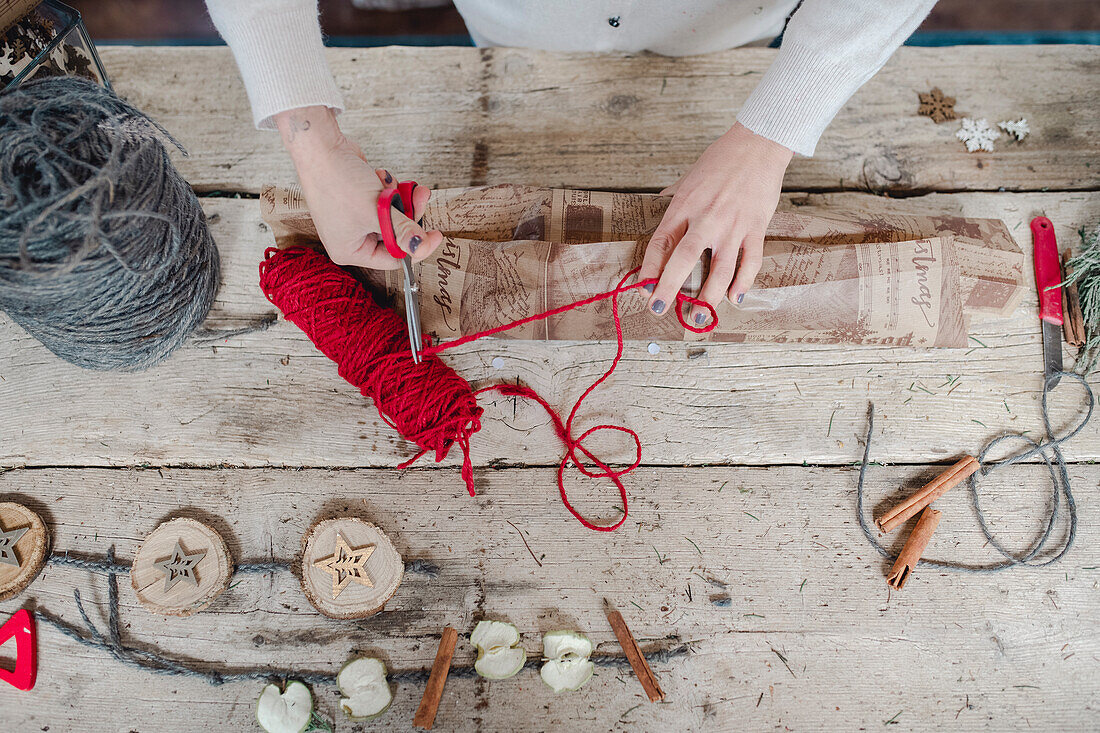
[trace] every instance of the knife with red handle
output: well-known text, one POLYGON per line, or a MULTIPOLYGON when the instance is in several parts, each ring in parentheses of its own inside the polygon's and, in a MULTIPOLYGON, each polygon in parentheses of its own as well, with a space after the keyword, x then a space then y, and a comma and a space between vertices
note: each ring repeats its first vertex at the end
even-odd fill
POLYGON ((1042 325, 1044 356, 1044 382, 1050 381, 1050 387, 1056 386, 1060 378, 1055 375, 1062 371, 1062 326, 1063 322, 1061 276, 1058 249, 1052 222, 1047 217, 1037 217, 1029 223, 1033 234, 1033 250, 1035 273, 1042 325))

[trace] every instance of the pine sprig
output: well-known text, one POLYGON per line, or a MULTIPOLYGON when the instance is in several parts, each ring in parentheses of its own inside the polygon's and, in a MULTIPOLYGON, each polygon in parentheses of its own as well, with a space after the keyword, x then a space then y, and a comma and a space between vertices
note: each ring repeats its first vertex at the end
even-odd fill
POLYGON ((1066 279, 1065 284, 1076 283, 1082 311, 1086 340, 1078 353, 1075 369, 1079 374, 1088 375, 1100 365, 1100 222, 1091 228, 1082 227, 1078 230, 1082 240, 1081 252, 1066 263, 1072 270, 1072 275, 1066 279))

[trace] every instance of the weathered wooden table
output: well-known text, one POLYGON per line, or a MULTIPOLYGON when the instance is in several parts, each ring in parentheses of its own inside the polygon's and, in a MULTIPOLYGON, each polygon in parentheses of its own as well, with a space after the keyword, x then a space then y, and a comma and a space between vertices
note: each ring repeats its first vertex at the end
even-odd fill
MULTIPOLYGON (((125 562, 159 521, 182 514, 203 518, 222 531, 238 561, 294 558, 304 529, 320 515, 357 511, 386 528, 405 557, 434 564, 439 574, 410 573, 385 613, 363 622, 335 622, 314 613, 290 572, 243 576, 207 611, 188 619, 152 617, 122 579, 122 639, 222 669, 261 666, 333 672, 356 650, 381 655, 393 671, 429 668, 444 624, 466 633, 483 616, 514 621, 531 655, 540 652, 540 631, 582 629, 605 654, 621 654, 601 609, 604 596, 621 608, 647 650, 673 650, 654 664, 668 700, 650 705, 630 672, 604 667, 580 693, 555 695, 529 670, 505 682, 451 678, 436 723, 442 730, 792 730, 1094 729, 1100 724, 1100 466, 1100 420, 1066 448, 1080 512, 1076 546, 1060 566, 977 576, 920 569, 903 592, 888 593, 882 561, 858 530, 853 498, 869 399, 879 407, 869 488, 871 506, 922 482, 942 464, 1007 429, 1039 436, 1040 335, 1033 292, 1012 317, 976 324, 973 350, 716 344, 689 362, 685 344, 665 344, 657 356, 634 342, 612 382, 590 402, 583 421, 624 420, 642 434, 645 466, 627 478, 633 514, 621 531, 602 535, 584 530, 562 508, 553 482, 560 451, 539 409, 501 399, 487 403, 486 427, 473 443, 479 497, 466 496, 454 462, 394 470, 412 451, 289 323, 228 340, 191 343, 158 368, 136 375, 90 373, 63 364, 7 319, 0 322, 0 497, 30 503, 52 527, 56 551, 103 557, 111 545, 125 562)), ((772 57, 771 50, 741 50, 702 58, 554 55, 510 49, 332 49, 329 59, 350 107, 340 121, 373 162, 436 187, 504 182, 651 191, 670 183, 724 130, 772 57)), ((1068 47, 904 48, 841 112, 812 159, 793 162, 784 207, 851 207, 1002 218, 1026 249, 1030 217, 1045 212, 1064 246, 1077 242, 1077 227, 1100 220, 1100 48, 1068 47), (916 116, 917 93, 936 85, 957 98, 960 114, 997 120, 1027 117, 1033 132, 1021 145, 1001 140, 995 153, 967 154, 947 125, 916 116)), ((163 123, 191 152, 177 164, 200 192, 223 257, 224 282, 211 327, 242 327, 272 311, 257 288, 257 261, 271 240, 253 197, 264 182, 291 182, 294 173, 274 134, 255 132, 229 51, 215 48, 104 48, 102 56, 120 92, 163 123)), ((210 684, 135 670, 40 625, 40 683, 31 695, 0 686, 0 728, 23 731, 248 729, 261 683, 210 684)), ((480 342, 447 357, 474 384, 519 376, 557 404, 568 405, 608 364, 610 345, 480 342)), ((1049 502, 1046 468, 1032 463, 984 482, 994 526, 1014 548, 1028 545, 1049 502)), ((19 599, 0 604, 1 617, 26 604, 79 623, 72 592, 77 587, 101 629, 106 589, 101 575, 53 565, 19 599)), ((992 561, 963 489, 942 499, 944 518, 929 554, 946 559, 992 561)), ((334 687, 316 687, 320 710, 341 729, 408 729, 424 685, 401 683, 390 712, 372 725, 353 726, 336 711, 334 687)), ((469 666, 473 655, 463 636, 454 663, 469 666)), ((584 506, 602 508, 601 487, 592 487, 584 506)), ((1076 403, 1067 390, 1061 414, 1067 421, 1076 403)))

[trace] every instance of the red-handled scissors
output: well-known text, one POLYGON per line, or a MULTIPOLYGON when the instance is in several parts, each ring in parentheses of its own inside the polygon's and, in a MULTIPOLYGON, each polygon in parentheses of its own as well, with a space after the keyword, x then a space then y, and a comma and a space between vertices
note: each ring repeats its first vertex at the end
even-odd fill
POLYGON ((422 338, 418 298, 419 288, 413 271, 411 258, 398 245, 391 214, 394 209, 410 218, 414 215, 413 192, 417 184, 411 181, 400 182, 395 188, 383 190, 378 199, 377 208, 382 240, 389 254, 394 257, 401 260, 404 273, 404 304, 410 344, 414 363, 420 363, 419 349, 422 345, 422 338))

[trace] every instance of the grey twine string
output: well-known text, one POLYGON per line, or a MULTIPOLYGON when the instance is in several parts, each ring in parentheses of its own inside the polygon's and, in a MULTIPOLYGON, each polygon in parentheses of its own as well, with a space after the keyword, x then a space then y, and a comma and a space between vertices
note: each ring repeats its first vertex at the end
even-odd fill
MULTIPOLYGON (((83 628, 39 607, 35 611, 36 615, 71 639, 85 646, 104 650, 119 662, 131 667, 163 674, 201 679, 215 685, 231 682, 255 680, 291 679, 310 684, 336 684, 336 673, 263 667, 220 669, 199 660, 182 660, 171 657, 151 647, 140 648, 125 644, 121 637, 120 611, 117 575, 129 572, 130 567, 116 560, 112 546, 103 560, 65 555, 52 555, 49 562, 106 574, 108 591, 107 610, 107 633, 101 632, 91 620, 84 606, 78 589, 74 589, 74 599, 83 624, 83 628)), ((645 657, 652 663, 664 663, 690 653, 689 645, 681 644, 648 652, 645 657)), ((290 569, 291 563, 283 561, 244 563, 236 566, 236 572, 261 573, 290 569)), ((427 668, 390 672, 387 677, 391 681, 401 683, 426 683, 431 672, 427 668)), ((596 666, 617 669, 629 669, 629 659, 620 655, 594 655, 592 660, 596 666)), ((438 567, 427 561, 415 560, 406 565, 406 571, 423 573, 433 577, 438 574, 438 567)), ((471 666, 452 666, 448 675, 463 678, 475 677, 477 673, 471 666)), ((538 659, 529 659, 523 667, 527 669, 537 668, 542 662, 538 659)))
MULTIPOLYGON (((977 457, 980 466, 979 471, 969 477, 969 487, 972 504, 982 532, 989 544, 1006 559, 1000 563, 979 565, 938 560, 921 559, 918 564, 946 570, 973 573, 997 572, 1019 565, 1040 567, 1060 561, 1072 547, 1077 529, 1077 510, 1061 445, 1077 436, 1091 420, 1095 403, 1095 396, 1084 376, 1073 372, 1061 372, 1062 384, 1068 379, 1081 385, 1087 399, 1087 410, 1079 423, 1063 436, 1057 438, 1051 424, 1048 403, 1052 380, 1045 382, 1041 398, 1041 412, 1047 440, 1038 442, 1021 434, 1004 434, 988 442, 977 457), (1050 508, 1044 530, 1029 549, 1020 554, 1015 554, 1003 546, 990 529, 980 500, 978 478, 1037 456, 1042 458, 1049 472, 1052 485, 1050 508), (1068 529, 1060 551, 1044 560, 1036 560, 1044 551, 1055 529, 1060 513, 1062 496, 1064 496, 1068 520, 1068 529), (989 453, 1006 441, 1018 441, 1024 444, 1025 450, 1000 460, 988 460, 989 453)), ((867 520, 864 509, 864 483, 869 460, 874 423, 874 406, 872 402, 869 406, 868 429, 857 487, 857 515, 862 532, 873 548, 890 561, 897 559, 880 544, 867 520)))
POLYGON ((88 369, 140 370, 163 359, 203 322, 212 305, 219 282, 220 261, 203 212, 193 191, 172 165, 162 138, 180 147, 161 126, 111 92, 88 81, 70 76, 32 81, 0 94, 0 309, 61 358, 88 369))

